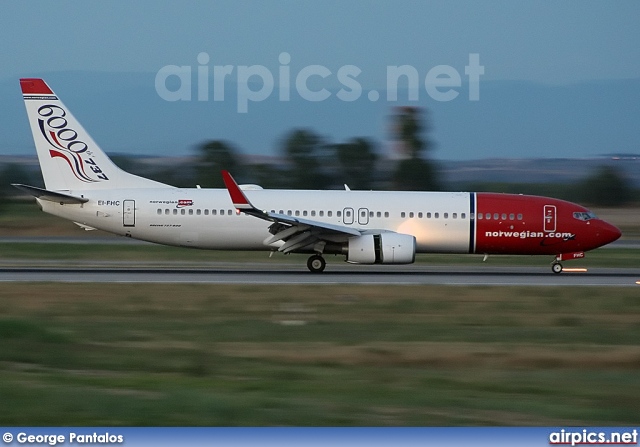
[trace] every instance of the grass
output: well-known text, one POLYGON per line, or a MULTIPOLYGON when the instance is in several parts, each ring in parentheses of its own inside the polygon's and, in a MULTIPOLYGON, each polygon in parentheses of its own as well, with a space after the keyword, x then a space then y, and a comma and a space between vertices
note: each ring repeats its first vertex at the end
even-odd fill
MULTIPOLYGON (((69 284, 4 284, 0 292, 0 425, 165 425, 360 425, 637 425, 640 387, 640 298, 633 288, 474 287, 416 286, 284 286, 69 284)), ((265 253, 212 252, 151 245, 7 243, 0 248, 0 261, 3 265, 49 263, 76 265, 99 261, 124 265, 170 263, 207 266, 210 262, 290 262, 305 266, 306 255, 276 256, 269 260, 265 253)), ((40 213, 32 203, 7 205, 0 215, 0 236, 62 235, 86 236, 74 224, 40 213)), ((601 249, 565 266, 638 267, 639 249, 601 249)), ((482 256, 419 255, 418 264, 480 264, 482 256)), ((485 265, 548 265, 548 257, 491 256, 485 265)), ((638 234, 637 210, 617 210, 610 215, 638 234)), ((343 259, 328 257, 330 263, 343 259)))
POLYGON ((640 299, 635 288, 610 288, 383 286, 144 285, 110 284, 6 284, 0 291, 0 425, 312 425, 637 425, 640 391, 640 299))

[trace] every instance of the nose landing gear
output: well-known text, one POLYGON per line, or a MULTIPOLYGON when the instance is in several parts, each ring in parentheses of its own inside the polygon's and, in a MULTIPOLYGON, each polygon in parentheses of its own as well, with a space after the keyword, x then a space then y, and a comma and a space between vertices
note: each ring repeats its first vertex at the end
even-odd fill
POLYGON ((578 259, 582 259, 585 257, 585 253, 582 251, 580 252, 562 253, 557 255, 552 263, 552 271, 557 274, 561 273, 563 271, 563 267, 560 261, 565 261, 578 259))
POLYGON ((558 274, 562 272, 563 268, 562 264, 556 261, 555 260, 552 264, 552 269, 553 273, 558 274))

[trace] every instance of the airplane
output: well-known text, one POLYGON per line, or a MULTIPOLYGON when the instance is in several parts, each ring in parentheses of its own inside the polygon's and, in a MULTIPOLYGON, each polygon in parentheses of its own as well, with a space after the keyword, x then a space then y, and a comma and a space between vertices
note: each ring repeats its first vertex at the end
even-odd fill
POLYGON ((166 245, 217 250, 240 250, 311 254, 306 265, 311 272, 320 273, 326 268, 325 254, 344 255, 347 262, 358 264, 412 264, 419 253, 446 253, 498 255, 553 255, 551 264, 553 273, 563 272, 561 261, 584 258, 585 252, 618 240, 621 231, 578 204, 552 198, 524 195, 475 192, 404 192, 337 190, 266 190, 256 185, 239 185, 228 171, 221 171, 226 189, 179 188, 128 173, 117 167, 93 140, 43 79, 21 79, 20 83, 44 181, 45 189, 16 183, 18 189, 33 196, 43 211, 70 220, 86 230, 98 229, 118 235, 166 245))

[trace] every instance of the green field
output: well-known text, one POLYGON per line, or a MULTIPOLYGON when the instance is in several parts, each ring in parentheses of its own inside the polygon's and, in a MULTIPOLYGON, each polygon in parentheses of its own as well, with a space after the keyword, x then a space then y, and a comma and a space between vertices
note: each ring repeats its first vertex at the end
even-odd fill
POLYGON ((638 425, 640 421, 640 297, 636 288, 470 287, 421 286, 278 286, 75 284, 4 284, 0 293, 0 425, 567 425, 638 425))
MULTIPOLYGON (((638 425, 640 389, 640 297, 636 288, 381 286, 278 286, 91 284, 4 284, 0 290, 0 425, 270 425, 418 425, 638 425)), ((166 265, 204 268, 226 262, 290 263, 306 271, 304 255, 266 257, 267 253, 214 252, 150 245, 127 244, 7 243, 0 245, 0 266, 67 265, 166 265)), ((31 204, 8 204, 0 215, 0 236, 89 236, 75 225, 40 212, 31 204)), ((547 266, 550 257, 491 256, 483 265, 482 256, 420 255, 417 264, 547 266)), ((640 249, 601 249, 588 253, 586 259, 565 264, 569 267, 640 267, 640 249)), ((619 210, 611 215, 637 234, 636 210, 619 210)), ((329 269, 344 258, 329 256, 329 269)))

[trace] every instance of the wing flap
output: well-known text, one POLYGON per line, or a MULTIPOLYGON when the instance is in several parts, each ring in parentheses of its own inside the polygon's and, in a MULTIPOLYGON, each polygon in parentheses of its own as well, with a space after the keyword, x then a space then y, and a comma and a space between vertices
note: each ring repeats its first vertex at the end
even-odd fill
POLYGON ((308 229, 308 226, 306 227, 291 226, 287 228, 278 232, 264 241, 265 245, 270 245, 274 243, 279 241, 283 241, 301 231, 308 229))
POLYGON ((318 240, 310 231, 304 231, 292 237, 277 250, 286 254, 309 245, 310 245, 318 240))

